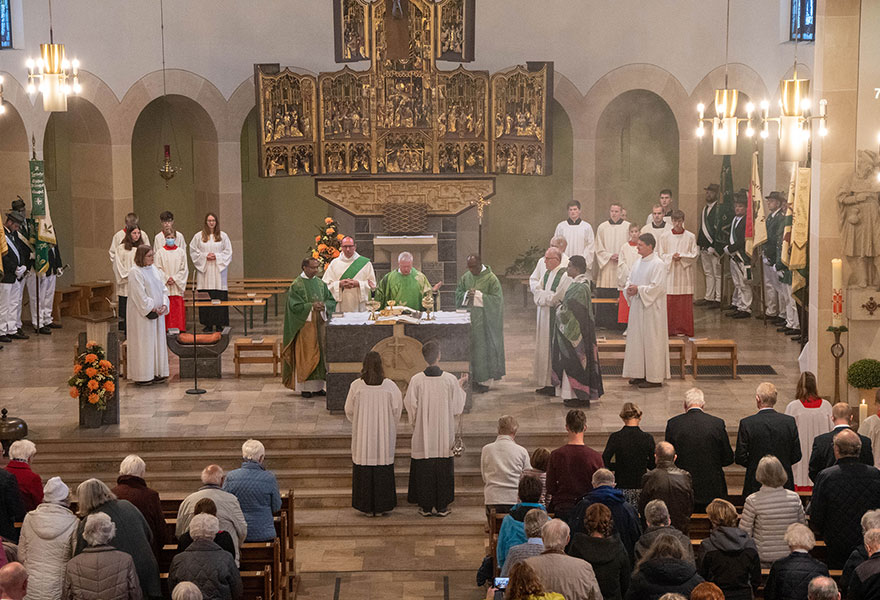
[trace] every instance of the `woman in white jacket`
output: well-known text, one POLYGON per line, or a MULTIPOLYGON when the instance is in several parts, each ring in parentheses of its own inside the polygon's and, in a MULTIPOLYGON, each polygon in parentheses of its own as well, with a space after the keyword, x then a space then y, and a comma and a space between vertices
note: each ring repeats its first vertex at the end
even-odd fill
POLYGON ((78 519, 68 507, 69 489, 59 477, 53 477, 45 484, 43 501, 35 510, 28 512, 23 521, 18 549, 18 560, 27 568, 28 578, 27 600, 59 600, 61 596, 66 566, 73 555, 78 519))

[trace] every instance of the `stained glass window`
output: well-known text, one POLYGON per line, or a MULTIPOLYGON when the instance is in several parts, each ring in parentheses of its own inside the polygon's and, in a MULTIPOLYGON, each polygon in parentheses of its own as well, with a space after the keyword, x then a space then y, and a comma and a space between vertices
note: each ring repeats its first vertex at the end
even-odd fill
POLYGON ((9 0, 0 0, 0 49, 11 48, 12 44, 11 21, 9 0))
POLYGON ((815 12, 816 0, 791 0, 791 16, 790 41, 815 41, 815 12))

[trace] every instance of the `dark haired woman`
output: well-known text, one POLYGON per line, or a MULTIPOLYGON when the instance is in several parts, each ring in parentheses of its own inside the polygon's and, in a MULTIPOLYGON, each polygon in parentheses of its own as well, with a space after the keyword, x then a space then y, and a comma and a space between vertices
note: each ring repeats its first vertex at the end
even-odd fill
POLYGON ((640 561, 636 565, 625 598, 629 600, 657 600, 666 593, 679 593, 687 597, 696 586, 705 580, 697 573, 695 566, 686 559, 686 553, 680 542, 672 535, 660 535, 640 561))
POLYGON ((832 407, 830 403, 819 396, 815 374, 805 370, 801 375, 796 386, 796 399, 790 402, 785 409, 785 414, 793 416, 796 420, 802 455, 802 460, 792 466, 795 487, 796 491, 808 491, 812 489, 812 482, 809 476, 809 465, 814 439, 818 436, 832 430, 832 407))
POLYGON ((396 489, 394 473, 394 462, 397 424, 402 412, 402 396, 400 390, 392 380, 385 378, 381 356, 372 350, 365 355, 360 378, 351 383, 344 409, 347 419, 352 422, 352 458, 353 462, 352 507, 370 516, 390 512, 396 505, 396 489))
POLYGON ((588 507, 585 514, 584 523, 586 533, 577 533, 572 541, 568 555, 580 558, 590 563, 594 571, 604 600, 622 600, 630 582, 631 566, 627 552, 618 535, 613 533, 614 524, 610 509, 602 503, 595 503, 588 507))
MULTIPOLYGON (((228 300, 227 269, 232 259, 232 246, 227 234, 221 231, 218 217, 213 213, 207 213, 202 231, 195 234, 190 243, 190 255, 196 269, 196 283, 198 292, 207 292, 211 299, 228 300)), ((199 311, 199 319, 204 331, 222 331, 229 323, 229 314, 228 307, 201 307, 199 311)))
POLYGON ((111 260, 115 279, 118 304, 119 331, 127 332, 127 308, 129 272, 135 266, 134 259, 136 250, 143 242, 141 230, 135 225, 125 231, 124 235, 111 260))

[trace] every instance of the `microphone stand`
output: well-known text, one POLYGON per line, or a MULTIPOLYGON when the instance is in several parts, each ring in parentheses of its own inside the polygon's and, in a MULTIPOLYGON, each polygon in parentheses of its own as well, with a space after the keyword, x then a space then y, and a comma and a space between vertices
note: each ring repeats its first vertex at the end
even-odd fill
POLYGON ((191 306, 193 313, 192 325, 193 339, 193 375, 194 379, 192 388, 186 390, 186 394, 191 395, 199 395, 207 393, 205 389, 199 388, 197 370, 198 372, 197 349, 198 344, 197 339, 196 316, 197 309, 196 304, 197 283, 194 282, 192 292, 192 306, 191 306))

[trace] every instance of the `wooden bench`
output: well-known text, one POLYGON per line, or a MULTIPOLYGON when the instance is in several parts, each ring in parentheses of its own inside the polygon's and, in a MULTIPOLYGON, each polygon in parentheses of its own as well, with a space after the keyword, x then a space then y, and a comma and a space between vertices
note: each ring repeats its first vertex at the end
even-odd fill
POLYGON ((693 375, 695 379, 698 377, 698 370, 700 365, 709 366, 730 366, 732 373, 732 379, 736 379, 737 375, 737 344, 734 340, 722 339, 724 340, 710 339, 692 341, 692 357, 693 375))
POLYGON ((71 287, 81 288, 81 307, 80 314, 87 314, 91 312, 93 308, 99 311, 106 310, 108 302, 114 302, 115 286, 112 281, 106 280, 104 281, 95 281, 80 283, 74 283, 71 287))
MULTIPOLYGON (((604 364, 611 365, 622 365, 626 348, 626 339, 607 339, 605 340, 598 340, 598 347, 600 359, 600 366, 604 364)), ((670 365, 678 365, 680 372, 680 378, 685 379, 686 350, 687 346, 685 340, 673 338, 669 340, 670 365)))
POLYGON ((280 340, 275 336, 265 336, 261 339, 241 337, 234 340, 234 369, 236 378, 240 378, 240 368, 242 364, 271 364, 273 377, 278 376, 281 362, 280 349, 280 340), (244 356, 252 353, 256 353, 256 355, 244 356))
MULTIPOLYGON (((272 595, 271 572, 268 566, 259 571, 240 571, 243 587, 243 591, 242 600, 275 600, 272 595)), ((168 573, 163 571, 160 575, 160 581, 164 598, 171 598, 171 590, 168 589, 168 573)))
POLYGON ((61 321, 61 317, 65 314, 72 315, 77 315, 81 314, 83 288, 73 287, 55 288, 53 303, 53 322, 58 323, 61 321))

